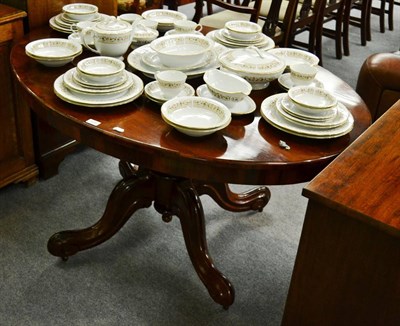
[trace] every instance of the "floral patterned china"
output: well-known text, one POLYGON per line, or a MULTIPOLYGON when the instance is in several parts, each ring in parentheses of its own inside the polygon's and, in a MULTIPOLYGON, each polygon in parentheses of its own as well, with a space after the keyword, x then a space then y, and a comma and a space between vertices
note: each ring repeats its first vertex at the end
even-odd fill
POLYGON ((291 88, 288 92, 288 96, 294 103, 302 108, 313 109, 318 110, 325 109, 333 107, 337 104, 337 100, 335 96, 325 89, 308 86, 299 86, 291 88))
MULTIPOLYGON (((285 90, 289 90, 291 88, 300 85, 296 85, 293 81, 290 75, 290 73, 284 73, 278 78, 278 82, 285 90)), ((308 86, 323 88, 324 88, 324 86, 322 82, 317 79, 314 79, 308 86)))
POLYGON ((174 10, 160 9, 152 9, 146 11, 142 13, 142 17, 149 20, 153 20, 158 22, 158 30, 161 32, 165 32, 169 30, 174 28, 174 23, 178 20, 187 20, 187 16, 184 14, 180 12, 174 10))
POLYGON ((286 65, 288 70, 290 70, 290 65, 297 63, 308 63, 312 65, 318 65, 319 61, 319 58, 315 55, 309 52, 303 50, 290 48, 274 48, 267 51, 269 52, 269 53, 274 55, 284 61, 286 65))
MULTIPOLYGON (((161 104, 169 100, 162 91, 157 81, 154 81, 147 84, 144 89, 146 96, 151 100, 157 103, 161 104)), ((195 91, 193 87, 189 84, 185 83, 182 90, 174 97, 191 96, 195 95, 195 91)))

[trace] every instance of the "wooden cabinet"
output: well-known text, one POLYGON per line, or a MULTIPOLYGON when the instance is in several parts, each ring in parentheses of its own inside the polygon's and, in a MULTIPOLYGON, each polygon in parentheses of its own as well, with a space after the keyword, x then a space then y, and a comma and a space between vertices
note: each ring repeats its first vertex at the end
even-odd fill
POLYGON ((34 162, 34 156, 30 115, 30 111, 17 94, 10 69, 9 57, 13 41, 19 39, 23 34, 23 19, 26 15, 25 11, 18 10, 0 3, 0 108, 0 187, 15 182, 22 182, 33 183, 37 178, 38 170, 34 162))
POLYGON ((374 124, 312 181, 304 190, 304 194, 309 200, 300 242, 285 309, 283 325, 399 325, 400 319, 400 153, 399 144, 400 140, 400 100, 379 119, 374 124))

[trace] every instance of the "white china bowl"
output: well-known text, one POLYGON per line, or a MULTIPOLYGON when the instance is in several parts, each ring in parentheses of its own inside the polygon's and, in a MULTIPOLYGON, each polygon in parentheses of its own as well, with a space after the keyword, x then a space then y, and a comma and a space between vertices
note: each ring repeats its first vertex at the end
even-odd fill
POLYGON ((82 46, 78 43, 74 41, 66 39, 60 38, 47 38, 30 42, 26 45, 25 50, 26 54, 40 63, 46 66, 51 67, 59 67, 64 65, 72 61, 76 57, 82 53, 82 46))
POLYGON ((110 83, 117 79, 125 70, 125 66, 124 62, 118 59, 110 57, 102 56, 92 57, 84 59, 78 62, 77 67, 77 72, 84 80, 95 83, 106 84, 110 83))
POLYGON ((235 21, 230 21, 226 23, 225 24, 225 29, 227 29, 232 37, 242 40, 250 40, 256 37, 261 31, 261 26, 256 23, 248 21, 241 21, 237 20, 235 21))
POLYGON ((290 72, 290 65, 298 63, 308 63, 313 66, 317 66, 319 62, 319 58, 315 55, 309 52, 303 50, 291 48, 280 48, 279 47, 268 50, 269 53, 274 55, 282 60, 286 63, 286 69, 290 72))
POLYGON ((277 79, 283 72, 286 66, 284 62, 275 56, 264 51, 260 54, 255 50, 251 48, 241 48, 239 49, 233 49, 222 53, 218 58, 224 71, 232 72, 244 78, 251 84, 253 89, 262 89, 267 87, 270 81, 277 79))
POLYGON ((147 10, 142 13, 142 17, 149 20, 157 21, 158 23, 158 28, 161 32, 165 32, 166 31, 174 28, 174 22, 178 20, 187 20, 187 16, 184 14, 180 12, 174 10, 162 9, 150 9, 152 10, 147 10))
POLYGON ((290 66, 290 77, 294 85, 309 85, 314 79, 317 73, 317 67, 311 65, 307 63, 297 63, 299 64, 294 64, 290 66))
POLYGON ((161 108, 161 115, 166 122, 178 130, 186 134, 193 136, 203 136, 224 128, 231 122, 231 112, 225 105, 215 100, 194 96, 187 96, 185 97, 178 97, 170 100, 164 103, 161 108))
POLYGON ((337 111, 337 106, 332 107, 323 109, 315 109, 298 105, 294 102, 287 96, 283 97, 280 103, 284 109, 286 111, 293 116, 304 120, 311 121, 324 121, 331 118, 335 116, 337 111))
POLYGON ((205 72, 203 78, 208 88, 212 95, 213 95, 224 103, 227 102, 237 102, 242 101, 244 97, 249 95, 252 90, 252 85, 243 78, 234 74, 221 71, 216 69, 212 69, 205 72))
POLYGON ((186 67, 190 67, 199 63, 204 58, 206 53, 212 49, 214 42, 209 38, 202 35, 182 34, 171 35, 158 38, 151 42, 150 46, 158 55, 162 64, 171 68, 186 67))
POLYGON ((142 45, 150 43, 154 40, 159 36, 159 32, 158 30, 143 26, 140 26, 140 23, 137 29, 136 27, 133 32, 133 39, 132 41, 134 45, 142 45))
POLYGON ((86 3, 72 3, 70 4, 64 5, 62 9, 63 13, 69 18, 73 20, 80 21, 89 20, 93 19, 98 12, 98 7, 94 5, 86 3))
POLYGON ((328 91, 324 89, 310 86, 297 86, 291 88, 288 92, 288 96, 294 103, 302 108, 311 109, 328 109, 333 107, 337 105, 337 100, 335 96, 328 91))

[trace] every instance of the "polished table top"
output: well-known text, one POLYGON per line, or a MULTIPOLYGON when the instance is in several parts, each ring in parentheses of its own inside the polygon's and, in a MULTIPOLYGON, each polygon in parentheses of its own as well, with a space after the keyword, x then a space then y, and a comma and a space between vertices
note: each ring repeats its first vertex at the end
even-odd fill
MULTIPOLYGON (((354 118, 354 129, 347 135, 334 139, 319 140, 302 138, 284 133, 269 125, 260 115, 260 104, 265 98, 282 90, 275 81, 265 90, 253 91, 251 95, 257 105, 256 112, 243 116, 234 116, 229 126, 209 136, 196 138, 183 135, 165 123, 160 114, 160 106, 148 100, 144 95, 129 104, 108 108, 88 108, 66 103, 54 95, 53 84, 56 78, 74 66, 81 59, 92 54, 86 51, 71 64, 58 68, 44 67, 25 54, 25 45, 34 39, 60 35, 46 28, 32 32, 12 48, 11 65, 18 80, 25 99, 39 117, 68 136, 109 155, 119 158, 122 180, 116 185, 109 198, 103 215, 96 224, 80 230, 69 230, 56 233, 48 240, 48 249, 51 254, 66 259, 80 251, 99 245, 113 236, 138 209, 153 206, 161 214, 164 221, 169 222, 175 215, 180 221, 187 251, 196 272, 214 301, 227 308, 234 302, 234 288, 228 279, 216 268, 207 248, 205 221, 200 196, 207 193, 224 209, 234 212, 253 210, 262 211, 271 196, 268 187, 260 187, 238 195, 229 189, 228 183, 255 184, 263 185, 296 183, 310 180, 360 135, 371 124, 371 117, 365 104, 351 87, 324 68, 320 68, 317 77, 350 111, 354 118), (88 118, 101 122, 97 127, 87 123, 88 118), (280 139, 290 146, 289 150, 279 147, 280 139), (124 128, 124 132, 113 131, 114 127, 124 128)), ((202 77, 188 81, 196 87, 203 83, 202 77)), ((142 76, 145 83, 150 81, 142 76)))
MULTIPOLYGON (((33 109, 63 133, 98 150, 156 171, 184 177, 205 180, 212 178, 218 182, 250 184, 287 184, 307 181, 311 179, 361 134, 371 123, 370 115, 364 102, 350 86, 324 68, 320 67, 317 77, 350 111, 355 119, 354 129, 349 134, 336 139, 321 140, 307 139, 281 132, 268 124, 260 115, 259 111, 262 100, 272 94, 283 91, 276 82, 272 82, 266 90, 253 91, 251 95, 257 104, 257 109, 254 113, 244 116, 234 116, 231 123, 227 128, 207 137, 195 138, 183 135, 165 123, 160 114, 160 106, 148 100, 144 95, 131 103, 117 107, 107 108, 87 108, 66 103, 57 97, 52 90, 54 80, 63 73, 74 66, 82 58, 93 54, 85 52, 71 64, 58 68, 44 67, 25 55, 24 45, 34 39, 60 35, 52 31, 45 29, 32 32, 12 49, 11 64, 21 84, 29 94, 33 109), (98 127, 85 123, 89 118, 102 122, 98 127), (288 151, 279 146, 279 140, 283 140, 292 147, 288 151), (112 129, 117 126, 124 129, 123 134, 112 129)), ((195 87, 203 83, 202 77, 188 81, 195 87)), ((145 83, 150 80, 138 73, 145 83)))

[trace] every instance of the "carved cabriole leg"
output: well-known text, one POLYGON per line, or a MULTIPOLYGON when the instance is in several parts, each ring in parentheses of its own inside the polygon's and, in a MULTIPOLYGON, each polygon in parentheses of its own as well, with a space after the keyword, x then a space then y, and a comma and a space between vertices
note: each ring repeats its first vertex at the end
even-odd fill
POLYGON ((170 216, 176 215, 180 220, 187 250, 193 265, 199 277, 207 289, 214 301, 220 304, 226 309, 234 302, 234 289, 230 282, 214 265, 207 248, 204 215, 200 199, 193 183, 189 180, 170 179, 164 178, 162 186, 159 183, 159 192, 154 206, 163 216, 164 220, 168 221, 170 216), (171 201, 165 201, 165 193, 169 193, 171 197, 171 201))
POLYGON ((55 234, 48 240, 48 251, 52 254, 63 258, 64 260, 68 257, 75 254, 80 251, 91 248, 107 240, 120 230, 121 228, 135 211, 141 208, 149 207, 153 201, 155 185, 154 180, 150 178, 148 174, 143 173, 139 174, 123 180, 118 183, 112 192, 110 196, 104 213, 100 220, 92 226, 84 229, 64 231, 55 234), (136 189, 141 189, 140 193, 136 189))
POLYGON ((268 202, 271 196, 270 190, 266 187, 260 187, 252 189, 249 191, 241 193, 235 193, 230 190, 228 184, 218 183, 203 183, 196 181, 195 183, 195 187, 199 195, 207 194, 219 205, 224 209, 235 212, 240 212, 252 210, 257 210, 261 212, 268 202))

